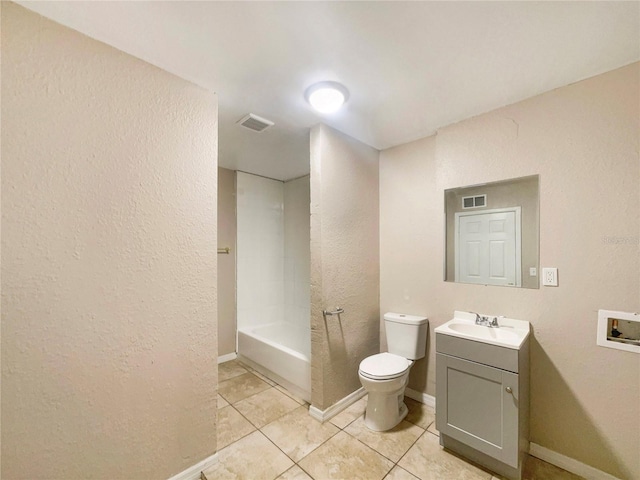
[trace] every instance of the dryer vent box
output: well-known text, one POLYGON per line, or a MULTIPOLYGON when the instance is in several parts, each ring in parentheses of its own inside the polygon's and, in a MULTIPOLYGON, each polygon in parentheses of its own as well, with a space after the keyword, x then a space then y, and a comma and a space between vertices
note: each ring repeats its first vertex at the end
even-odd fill
POLYGON ((637 313, 631 313, 618 311, 600 310, 598 312, 597 339, 597 344, 600 346, 633 352, 640 353, 640 315, 637 313))

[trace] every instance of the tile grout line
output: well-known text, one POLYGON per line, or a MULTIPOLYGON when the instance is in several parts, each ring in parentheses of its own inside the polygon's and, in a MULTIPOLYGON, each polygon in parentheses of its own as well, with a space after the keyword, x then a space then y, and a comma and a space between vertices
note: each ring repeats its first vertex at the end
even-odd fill
MULTIPOLYGON (((301 404, 297 398, 287 393, 285 388, 273 381, 267 382, 253 371, 246 368, 240 364, 245 372, 226 379, 225 382, 249 373, 267 384, 268 388, 235 402, 236 404, 244 400, 268 391, 273 388, 294 401, 299 405, 293 409, 284 413, 261 427, 257 427, 251 420, 236 408, 234 403, 231 403, 218 392, 221 398, 228 404, 224 407, 219 408, 218 411, 229 406, 253 427, 252 431, 224 447, 219 452, 231 446, 257 431, 271 444, 288 459, 293 462, 291 466, 276 476, 275 480, 296 466, 306 475, 313 480, 317 480, 299 464, 341 432, 346 433, 349 438, 356 441, 376 454, 392 463, 391 467, 381 478, 382 480, 389 479, 392 471, 397 468, 403 470, 416 479, 421 478, 399 464, 426 434, 431 435, 437 439, 439 435, 429 430, 430 426, 435 428, 435 420, 429 423, 426 428, 411 421, 405 420, 412 425, 419 427, 422 431, 398 459, 394 461, 346 430, 362 417, 362 413, 341 427, 329 420, 320 423, 329 423, 338 430, 316 446, 297 461, 292 458, 262 431, 262 430, 303 405, 308 412, 310 404, 305 401, 301 404)), ((460 458, 490 476, 490 480, 498 480, 502 478, 485 467, 465 459, 454 453, 456 457, 460 458)), ((201 480, 207 480, 206 475, 201 471, 201 480)))
POLYGON ((402 460, 419 440, 421 438, 427 433, 427 429, 424 429, 424 430, 415 440, 411 445, 398 460, 395 464, 393 468, 387 473, 387 477, 391 471, 392 469, 396 467, 401 468, 417 478, 419 478, 410 471, 403 468, 403 467, 399 466, 400 461, 402 460))
MULTIPOLYGON (((240 438, 231 444, 229 446, 247 436, 252 434, 256 431, 260 432, 260 434, 264 437, 281 452, 290 460, 293 462, 293 465, 283 472, 278 475, 278 477, 295 466, 297 466, 310 476, 312 478, 310 474, 303 469, 299 464, 284 451, 267 435, 261 430, 271 424, 275 422, 293 411, 292 410, 283 414, 266 424, 261 427, 257 427, 251 420, 244 415, 236 408, 230 402, 229 406, 233 407, 234 409, 253 426, 255 427, 255 430, 240 438)), ((283 393, 277 389, 275 385, 271 386, 270 384, 270 389, 276 389, 278 392, 283 393)), ((269 389, 259 392, 253 395, 245 398, 250 398, 263 392, 269 389)), ((304 405, 300 405, 293 410, 295 410, 303 406, 307 406, 306 402, 304 405)), ((287 395, 287 397, 295 401, 296 400, 287 395)), ((243 399, 236 402, 237 403, 245 399, 243 399)), ((309 452, 304 458, 312 452, 309 452)), ((320 444, 317 448, 319 448, 320 444)), ((260 377, 255 376, 258 378, 260 377)), ((248 372, 251 373, 253 372, 248 372)), ((308 406, 307 409, 308 411, 308 406)), ((334 436, 330 437, 331 438, 334 436)), ((316 449, 312 450, 313 451, 316 449)))
MULTIPOLYGON (((276 479, 288 471, 296 465, 306 474, 313 479, 311 473, 305 470, 299 463, 336 436, 339 432, 343 432, 351 438, 357 441, 362 445, 393 464, 389 470, 382 478, 384 480, 397 465, 400 468, 398 464, 425 433, 436 436, 427 430, 434 423, 432 422, 424 429, 419 425, 407 420, 407 422, 423 430, 421 434, 417 437, 400 457, 398 461, 394 461, 345 430, 359 419, 363 415, 360 415, 348 422, 344 427, 340 427, 330 421, 326 421, 335 427, 339 430, 314 448, 298 461, 294 460, 263 432, 262 429, 275 422, 291 412, 287 412, 274 419, 261 427, 257 427, 253 422, 235 407, 233 403, 229 402, 224 396, 220 395, 228 404, 231 407, 254 428, 254 430, 236 440, 222 449, 229 447, 257 431, 290 460, 294 464, 276 477, 276 479)), ((270 387, 264 390, 237 401, 237 403, 265 392, 271 389, 275 389, 298 403, 295 398, 280 391, 277 387, 280 385, 276 382, 272 385, 264 380, 253 371, 246 368, 241 364, 242 367, 247 371, 225 380, 231 380, 247 373, 250 373, 260 380, 266 383, 270 387)), ((299 406, 305 406, 308 412, 309 404, 306 402, 299 406)), ((412 476, 416 477, 412 472, 408 471, 412 476)), ((206 479, 203 471, 202 476, 206 479)))

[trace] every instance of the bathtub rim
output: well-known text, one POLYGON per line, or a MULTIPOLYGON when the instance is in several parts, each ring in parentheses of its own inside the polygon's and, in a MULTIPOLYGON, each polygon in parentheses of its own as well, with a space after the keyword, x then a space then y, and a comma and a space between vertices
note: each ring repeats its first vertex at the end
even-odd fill
MULTIPOLYGON (((237 338, 240 333, 259 339, 265 343, 277 349, 286 351, 300 360, 310 363, 311 361, 310 354, 308 357, 305 353, 295 350, 288 346, 278 343, 267 337, 258 333, 254 330, 266 327, 270 327, 274 325, 280 325, 288 322, 271 322, 271 323, 247 327, 237 328, 237 338)), ((238 348, 236 348, 237 352, 238 348)), ((310 351, 310 344, 309 349, 310 351)))
POLYGON ((304 354, 270 339, 262 335, 255 333, 255 329, 266 327, 278 324, 279 325, 287 322, 272 322, 272 323, 237 329, 237 356, 238 360, 266 377, 270 380, 279 384, 292 394, 306 402, 311 403, 311 359, 304 354), (296 378, 288 379, 272 369, 273 368, 277 370, 277 362, 274 363, 271 358, 265 361, 266 365, 257 362, 259 355, 249 356, 252 352, 250 350, 242 352, 240 344, 249 342, 257 342, 266 346, 270 349, 274 350, 275 355, 285 355, 292 361, 301 362, 301 369, 304 373, 295 373, 294 375, 301 375, 296 378), (245 338, 241 342, 241 337, 245 338))

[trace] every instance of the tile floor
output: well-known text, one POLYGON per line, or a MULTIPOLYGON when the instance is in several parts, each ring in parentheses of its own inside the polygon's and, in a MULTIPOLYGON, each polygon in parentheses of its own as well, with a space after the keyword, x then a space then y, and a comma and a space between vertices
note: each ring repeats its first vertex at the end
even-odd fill
MULTIPOLYGON (((308 404, 292 395, 279 385, 236 361, 219 364, 218 431, 218 463, 202 473, 203 479, 302 480, 348 479, 423 480, 498 480, 496 475, 440 448, 433 408, 406 398, 409 414, 396 428, 386 432, 372 432, 364 426, 363 416, 366 406, 366 396, 322 425, 308 414, 308 404)), ((581 478, 530 456, 525 467, 525 480, 577 480, 581 478)))

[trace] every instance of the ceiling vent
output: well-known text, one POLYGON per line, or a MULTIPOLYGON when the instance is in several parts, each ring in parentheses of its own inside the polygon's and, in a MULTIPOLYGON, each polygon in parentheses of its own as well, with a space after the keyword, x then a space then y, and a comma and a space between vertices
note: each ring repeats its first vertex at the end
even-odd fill
POLYGON ((274 125, 274 122, 268 120, 254 114, 250 113, 237 122, 239 124, 244 127, 257 132, 261 132, 274 125))

